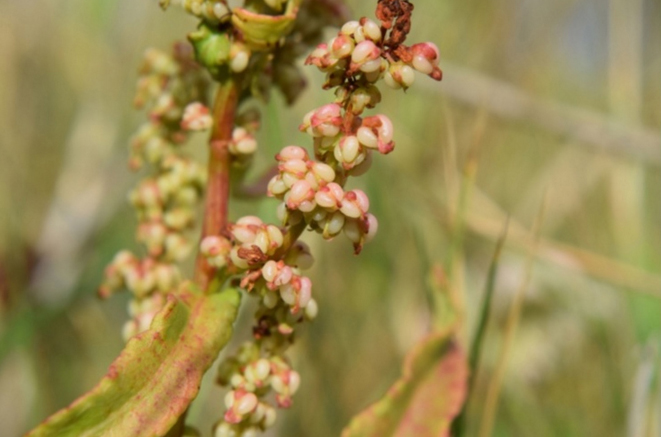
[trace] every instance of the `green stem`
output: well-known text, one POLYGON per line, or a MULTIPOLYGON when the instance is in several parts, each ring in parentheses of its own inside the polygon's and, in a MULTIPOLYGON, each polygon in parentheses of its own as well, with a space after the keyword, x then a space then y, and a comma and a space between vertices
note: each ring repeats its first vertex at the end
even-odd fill
MULTIPOLYGON (((230 192, 230 170, 231 158, 228 147, 231 139, 239 97, 239 90, 234 80, 228 79, 219 85, 216 95, 213 113, 214 123, 209 141, 208 177, 204 218, 201 240, 208 236, 221 234, 226 228, 228 221, 228 208, 230 192)), ((209 284, 214 274, 214 270, 202 254, 198 253, 194 277, 196 282, 203 290, 207 290, 209 284)))
POLYGON ((474 338, 470 348, 469 359, 469 369, 470 369, 467 393, 465 402, 461 412, 453 422, 451 434, 455 437, 460 437, 464 434, 466 426, 467 414, 472 398, 473 391, 480 360, 486 330, 490 316, 491 304, 495 288, 496 280, 500 258, 506 239, 509 226, 509 218, 500 237, 497 242, 493 257, 490 264, 486 283, 484 296, 479 318, 478 324, 474 338))

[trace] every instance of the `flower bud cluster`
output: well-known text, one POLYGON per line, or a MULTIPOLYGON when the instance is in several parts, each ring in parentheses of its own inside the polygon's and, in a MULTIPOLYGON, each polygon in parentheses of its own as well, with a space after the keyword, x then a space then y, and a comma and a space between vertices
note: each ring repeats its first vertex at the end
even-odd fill
POLYGON ((345 92, 346 101, 349 112, 343 110, 340 104, 336 103, 328 104, 308 113, 300 126, 300 130, 309 134, 314 140, 315 157, 332 165, 339 172, 354 176, 358 176, 368 170, 371 163, 371 151, 377 151, 382 154, 389 154, 394 148, 392 123, 386 115, 376 115, 362 118, 358 115, 367 107, 373 107, 371 103, 380 101, 380 97, 376 99, 378 91, 371 92, 360 89, 352 93, 345 92))
POLYGON ((411 47, 392 43, 392 38, 388 38, 384 26, 364 17, 359 21, 351 21, 344 24, 338 34, 327 43, 318 45, 307 59, 305 64, 314 65, 326 74, 325 88, 331 88, 345 85, 349 83, 368 86, 383 78, 388 86, 395 89, 411 87, 415 78, 415 70, 438 80, 442 79, 442 73, 438 66, 439 60, 439 49, 431 42, 415 44, 411 47))
POLYGON ((248 436, 268 429, 275 423, 277 412, 265 399, 270 393, 274 395, 277 407, 282 408, 289 408, 292 404, 292 397, 300 387, 300 376, 282 356, 262 357, 263 353, 256 343, 246 343, 237 351, 236 355, 225 360, 219 369, 217 378, 220 385, 230 388, 225 397, 225 404, 226 410, 223 420, 215 428, 215 436, 248 436))
POLYGON ((177 288, 182 280, 177 263, 183 261, 190 253, 193 246, 185 234, 195 223, 195 212, 206 182, 206 171, 197 163, 179 153, 180 145, 186 140, 188 131, 208 129, 212 121, 205 106, 198 101, 206 88, 200 80, 200 70, 193 65, 190 51, 180 46, 176 46, 172 56, 156 50, 147 50, 139 81, 136 103, 148 112, 149 122, 141 127, 132 142, 132 167, 139 168, 145 161, 151 164, 152 174, 142 179, 128 197, 137 213, 139 223, 135 239, 146 248, 146 256, 141 258, 127 251, 120 251, 106 269, 105 279, 98 292, 105 298, 117 290, 128 289, 133 295, 130 310, 131 319, 124 327, 125 340, 148 328, 154 316, 165 303, 164 296, 177 288))
POLYGON ((136 96, 134 102, 137 107, 144 109, 148 116, 149 121, 139 128, 131 143, 131 156, 130 163, 132 168, 139 169, 146 162, 157 166, 165 157, 176 153, 177 147, 187 139, 187 131, 203 130, 209 127, 212 122, 207 109, 201 102, 205 99, 208 84, 202 70, 194 63, 191 47, 177 43, 174 48, 174 54, 170 55, 157 49, 148 49, 145 54, 139 77, 136 96))
MULTIPOLYGON (((305 61, 326 73, 324 88, 337 88, 334 101, 306 114, 299 129, 313 138, 314 158, 303 147, 287 146, 276 155, 278 173, 269 181, 267 194, 280 200, 277 214, 285 228, 269 227, 256 217, 244 217, 228 228, 226 237, 214 236, 202 242, 202 251, 212 265, 241 275, 240 286, 260 298, 253 334, 254 340, 241 348, 236 355, 225 360, 219 370, 219 383, 229 388, 225 401, 227 409, 222 420, 215 428, 216 437, 253 436, 269 427, 275 419, 275 411, 264 398, 274 392, 277 406, 287 408, 300 383, 300 376, 289 366, 284 354, 293 341, 295 328, 300 322, 315 319, 319 308, 311 293, 312 282, 300 273, 314 262, 307 246, 295 240, 305 227, 320 233, 326 240, 343 233, 352 242, 356 253, 375 236, 378 226, 377 220, 369 211, 370 201, 362 190, 344 188, 350 176, 359 176, 369 169, 374 151, 386 155, 394 150, 393 122, 384 114, 362 115, 365 111, 376 107, 383 97, 376 84, 382 79, 389 87, 406 89, 414 83, 415 70, 439 80, 442 73, 438 67, 438 51, 432 43, 416 44, 410 47, 402 45, 408 31, 411 6, 405 11, 390 10, 392 4, 380 2, 376 12, 382 21, 380 25, 366 18, 346 23, 332 40, 317 47, 305 61)), ((247 137, 238 128, 233 135, 234 148, 247 137)), ((276 11, 283 4, 280 0, 264 1, 276 11)))
MULTIPOLYGON (((372 239, 376 232, 378 224, 376 218, 369 212, 369 199, 363 191, 358 189, 345 191, 340 184, 333 182, 336 178, 336 172, 327 164, 310 160, 306 151, 302 148, 295 146, 287 146, 275 157, 279 162, 279 173, 269 183, 268 194, 283 201, 278 211, 279 218, 286 224, 294 224, 303 220, 313 229, 322 234, 324 238, 330 239, 338 235, 343 231, 359 253, 364 243, 372 239)), ((317 129, 332 129, 319 124, 317 129)))
POLYGON ((178 0, 178 3, 189 13, 200 19, 202 19, 214 24, 221 22, 224 22, 230 19, 231 13, 226 1, 224 0, 178 0))

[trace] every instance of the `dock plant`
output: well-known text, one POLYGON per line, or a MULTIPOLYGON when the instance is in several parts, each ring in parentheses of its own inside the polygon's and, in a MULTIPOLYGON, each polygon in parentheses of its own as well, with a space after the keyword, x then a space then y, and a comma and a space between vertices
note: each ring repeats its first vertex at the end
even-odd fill
MULTIPOLYGON (((94 389, 32 431, 30 436, 161 436, 202 435, 186 422, 186 412, 199 391, 201 380, 230 339, 242 299, 256 299, 251 340, 227 353, 217 369, 217 382, 227 390, 213 430, 214 437, 256 436, 277 424, 278 410, 295 408, 295 394, 305 379, 294 367, 288 355, 298 333, 322 311, 314 297, 314 280, 306 272, 315 262, 309 247, 298 238, 305 232, 314 232, 326 240, 343 237, 351 244, 346 256, 356 256, 378 233, 378 219, 371 213, 368 193, 352 187, 352 181, 395 150, 397 121, 378 111, 382 86, 405 91, 422 75, 438 81, 442 78, 438 48, 431 42, 408 43, 414 5, 406 0, 378 0, 374 18, 349 19, 347 7, 340 0, 247 0, 239 6, 223 0, 160 0, 162 9, 180 9, 200 20, 185 42, 176 42, 170 50, 148 49, 139 69, 135 106, 145 112, 145 120, 131 140, 129 165, 143 176, 128 195, 137 217, 136 241, 143 247, 138 253, 123 249, 109 262, 98 294, 104 299, 126 290, 132 295, 123 331, 126 347, 94 389), (287 104, 299 100, 305 91, 305 65, 323 75, 328 103, 310 110, 296 127, 310 138, 307 144, 281 145, 268 176, 251 186, 243 179, 260 148, 257 139, 263 105, 272 92, 281 92, 287 104), (231 193, 277 198, 277 223, 267 223, 255 214, 229 221, 231 193), (202 132, 208 135, 208 163, 193 159, 188 140, 202 132), (184 265, 192 255, 195 259, 192 273, 184 265), (327 42, 330 26, 338 30, 327 42), (201 235, 193 233, 201 223, 201 235)), ((459 351, 451 335, 444 333, 425 343, 408 360, 403 377, 379 406, 357 417, 345 431, 346 436, 392 435, 444 435, 464 396, 455 384, 436 395, 453 407, 426 419, 434 426, 430 434, 408 434, 406 409, 418 387, 438 358, 459 351)), ((456 353, 443 367, 462 366, 463 355, 456 353)))

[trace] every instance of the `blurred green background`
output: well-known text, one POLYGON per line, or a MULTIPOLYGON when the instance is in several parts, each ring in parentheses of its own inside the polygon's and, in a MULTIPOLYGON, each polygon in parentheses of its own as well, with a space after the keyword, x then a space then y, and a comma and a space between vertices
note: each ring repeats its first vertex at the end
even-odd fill
MULTIPOLYGON (((434 266, 444 269, 466 312, 464 340, 471 339, 495 242, 510 215, 510 224, 495 291, 493 313, 468 418, 468 435, 475 435, 484 411, 483 400, 501 353, 507 311, 525 276, 525 259, 533 241, 532 224, 546 195, 546 206, 534 268, 504 378, 493 436, 649 436, 661 433, 661 1, 657 0, 460 0, 417 0, 410 41, 434 41, 440 48, 445 76, 440 85, 420 75, 406 95, 386 90, 381 108, 395 123, 397 147, 392 155, 377 158, 370 174, 350 184, 367 190, 380 223, 379 235, 357 258, 343 237, 327 244, 315 235, 306 236, 318 261, 311 275, 321 310, 316 322, 306 327, 291 354, 304 379, 293 409, 281 414, 274 436, 336 436, 352 415, 380 397, 398 375, 403 355, 430 329, 429 274, 434 266)), ((153 0, 0 0, 0 422, 3 436, 19 435, 93 386, 122 348, 120 329, 126 315, 127 294, 102 303, 94 295, 105 265, 120 248, 133 247, 135 219, 125 200, 126 191, 139 177, 126 170, 127 142, 142 116, 130 107, 138 65, 145 47, 167 48, 193 28, 194 20, 175 9, 164 14, 153 0)), ((311 87, 290 111, 280 111, 284 99, 276 95, 268 105, 255 174, 267 167, 275 151, 287 144, 311 145, 295 128, 305 112, 331 99, 319 89, 322 77, 314 69, 306 68, 311 87)), ((189 416, 206 434, 222 413, 222 392, 208 380, 189 416)), ((274 201, 233 203, 235 216, 257 211, 265 218, 273 218, 274 201)), ((349 1, 356 16, 372 16, 373 2, 349 1)), ((247 308, 239 324, 246 338, 251 320, 247 308)), ((203 138, 198 138, 193 149, 203 152, 203 138)))

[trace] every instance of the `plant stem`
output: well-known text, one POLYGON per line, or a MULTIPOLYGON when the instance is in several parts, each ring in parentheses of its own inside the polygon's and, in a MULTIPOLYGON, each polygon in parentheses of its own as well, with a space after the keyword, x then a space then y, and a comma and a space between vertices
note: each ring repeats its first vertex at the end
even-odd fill
POLYGON ((496 280, 501 254, 506 240, 509 223, 509 217, 502 232, 497 242, 495 250, 489 267, 483 300, 477 327, 470 349, 469 358, 469 371, 468 386, 466 400, 460 414, 455 419, 452 424, 452 430, 451 434, 456 437, 460 437, 464 435, 467 420, 467 416, 471 401, 474 401, 472 397, 481 356, 486 329, 489 321, 496 280))
POLYGON ((526 261, 524 277, 514 296, 507 316, 502 349, 484 399, 484 408, 478 434, 479 437, 488 437, 492 435, 497 411, 500 393, 507 368, 508 359, 512 349, 522 312, 526 293, 532 278, 532 273, 541 235, 541 230, 546 208, 546 194, 545 194, 533 226, 532 232, 535 237, 534 244, 530 247, 526 261))
MULTIPOLYGON (((216 94, 213 112, 214 123, 209 141, 208 179, 207 186, 204 219, 201 236, 201 240, 208 236, 221 234, 227 226, 228 218, 228 207, 230 192, 230 171, 231 157, 228 148, 232 133, 239 96, 239 91, 234 80, 228 79, 220 83, 216 94)), ((195 282, 205 291, 213 276, 214 270, 208 263, 204 256, 198 252, 194 276, 195 282)))

